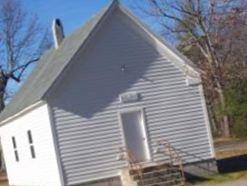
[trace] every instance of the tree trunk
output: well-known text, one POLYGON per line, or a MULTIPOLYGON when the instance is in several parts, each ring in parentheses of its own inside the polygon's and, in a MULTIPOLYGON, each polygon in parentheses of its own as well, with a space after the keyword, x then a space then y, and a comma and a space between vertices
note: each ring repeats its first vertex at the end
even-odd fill
POLYGON ((214 115, 212 106, 208 106, 207 105, 208 109, 209 118, 212 130, 213 135, 214 137, 217 133, 218 136, 218 132, 216 123, 215 114, 214 115))
MULTIPOLYGON (((5 92, 8 80, 8 78, 2 70, 0 72, 0 112, 5 108, 4 97, 5 92)), ((0 169, 1 171, 5 171, 5 164, 2 152, 2 146, 0 143, 0 169)), ((1 144, 1 140, 0 142, 1 144)))
POLYGON ((229 121, 228 116, 224 113, 225 111, 226 106, 225 102, 225 98, 222 85, 221 82, 221 72, 219 63, 216 56, 215 55, 212 48, 211 49, 211 45, 209 45, 208 48, 209 57, 207 58, 210 65, 211 70, 212 70, 214 78, 213 78, 216 85, 216 89, 218 93, 220 106, 221 112, 223 111, 224 114, 223 115, 221 119, 220 117, 220 125, 221 133, 222 137, 230 137, 230 132, 229 121))
MULTIPOLYGON (((222 135, 224 137, 230 137, 230 129, 228 116, 224 113, 224 115, 223 115, 221 120, 220 123, 222 135)), ((226 106, 225 103, 225 99, 222 88, 219 84, 219 87, 217 84, 218 88, 218 91, 220 103, 221 110, 223 110, 224 111, 226 106)))
MULTIPOLYGON (((0 112, 5 108, 4 97, 4 92, 1 91, 1 88, 0 89, 0 112)), ((1 87, 1 84, 0 86, 1 87)))
POLYGON ((224 115, 222 119, 222 124, 221 122, 222 128, 222 136, 225 137, 230 137, 230 132, 229 119, 227 115, 224 115))
POLYGON ((5 108, 4 97, 7 84, 8 78, 2 70, 0 72, 0 112, 5 108))

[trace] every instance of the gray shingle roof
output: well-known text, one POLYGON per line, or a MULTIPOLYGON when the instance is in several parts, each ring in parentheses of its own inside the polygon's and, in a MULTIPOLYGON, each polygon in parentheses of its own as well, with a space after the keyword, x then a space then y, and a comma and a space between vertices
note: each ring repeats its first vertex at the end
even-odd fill
POLYGON ((111 8, 117 3, 113 1, 113 3, 104 8, 90 20, 82 27, 77 30, 69 36, 65 38, 57 50, 53 48, 48 51, 42 56, 37 65, 31 74, 21 88, 15 95, 0 115, 0 122, 15 114, 21 111, 27 107, 45 98, 46 93, 55 81, 59 75, 71 60, 72 58, 83 44, 84 44, 92 32, 92 31, 108 11, 111 8))

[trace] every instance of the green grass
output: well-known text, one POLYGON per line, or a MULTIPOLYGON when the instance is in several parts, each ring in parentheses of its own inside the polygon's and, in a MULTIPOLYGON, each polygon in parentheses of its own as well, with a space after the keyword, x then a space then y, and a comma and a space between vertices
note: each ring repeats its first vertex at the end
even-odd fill
POLYGON ((244 180, 246 179, 247 181, 247 171, 240 171, 238 172, 222 174, 216 174, 212 176, 208 177, 206 181, 195 182, 194 184, 212 185, 221 183, 230 182, 242 179, 244 180))

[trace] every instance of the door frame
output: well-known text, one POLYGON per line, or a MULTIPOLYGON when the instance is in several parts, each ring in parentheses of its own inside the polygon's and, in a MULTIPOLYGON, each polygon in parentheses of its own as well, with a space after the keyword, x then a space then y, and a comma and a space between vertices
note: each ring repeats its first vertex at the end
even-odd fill
POLYGON ((129 109, 125 109, 118 111, 118 118, 121 131, 122 139, 122 143, 126 149, 127 147, 126 140, 124 131, 122 118, 122 114, 125 114, 133 112, 139 112, 141 113, 142 121, 142 131, 146 142, 144 144, 145 151, 146 153, 145 155, 147 159, 147 161, 143 162, 139 162, 142 163, 146 163, 151 162, 152 159, 151 158, 150 148, 148 136, 146 124, 146 122, 144 108, 127 108, 129 109))

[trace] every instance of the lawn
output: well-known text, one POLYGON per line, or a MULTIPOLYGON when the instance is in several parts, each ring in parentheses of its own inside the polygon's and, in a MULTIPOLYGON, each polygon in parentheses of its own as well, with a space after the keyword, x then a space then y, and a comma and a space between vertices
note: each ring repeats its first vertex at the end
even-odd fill
POLYGON ((243 149, 238 149, 234 150, 236 149, 230 150, 220 151, 216 151, 216 155, 217 159, 221 159, 226 158, 238 156, 245 155, 247 154, 247 147, 243 149))
POLYGON ((247 171, 240 171, 238 172, 222 174, 217 174, 209 177, 204 181, 196 182, 192 183, 188 183, 188 185, 203 186, 208 186, 223 185, 230 183, 234 184, 236 182, 240 182, 238 181, 245 182, 247 186, 247 171))
POLYGON ((247 166, 246 162, 247 158, 247 149, 246 142, 242 143, 236 143, 227 145, 226 148, 216 149, 216 156, 218 164, 219 173, 209 177, 204 180, 206 181, 196 181, 192 183, 187 184, 189 185, 202 186, 237 186, 241 185, 241 186, 245 185, 247 186, 247 166))

